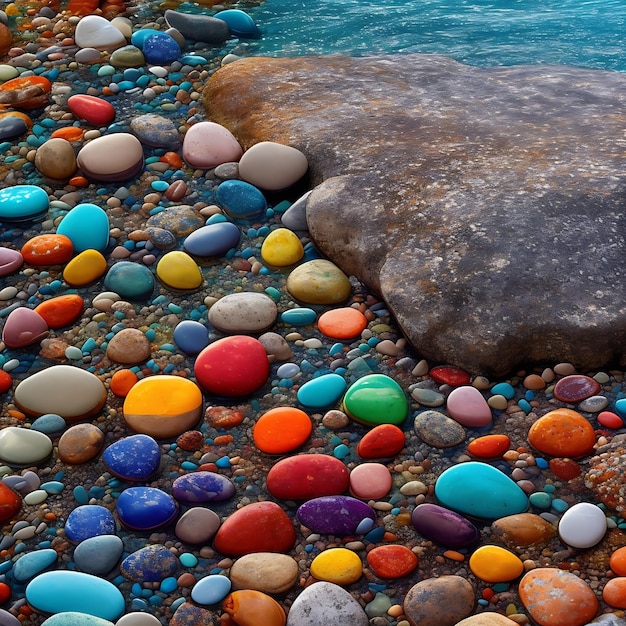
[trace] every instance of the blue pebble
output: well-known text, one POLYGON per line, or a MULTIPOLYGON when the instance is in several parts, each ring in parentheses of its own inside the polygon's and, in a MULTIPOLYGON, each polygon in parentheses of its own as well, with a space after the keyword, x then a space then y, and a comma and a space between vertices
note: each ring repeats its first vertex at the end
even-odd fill
POLYGON ((197 557, 191 553, 186 552, 179 555, 179 561, 183 567, 192 568, 197 566, 199 561, 197 557))
POLYGON ((322 408, 332 405, 337 402, 346 390, 347 384, 343 377, 335 373, 320 375, 301 386, 297 393, 297 400, 304 406, 310 408, 322 408))
POLYGON ((198 604, 205 605, 211 605, 219 603, 227 596, 231 589, 231 582, 229 578, 220 574, 206 576, 197 581, 191 591, 191 599, 198 604))
POLYGON ((194 67, 200 65, 204 65, 207 63, 207 59, 205 57, 198 55, 189 54, 181 57, 179 60, 182 64, 187 65, 194 67))
POLYGON ((167 577, 161 581, 160 585, 159 590, 164 593, 170 593, 174 591, 178 586, 176 577, 167 577))
POLYGON ((227 477, 213 472, 199 471, 181 476, 174 481, 172 485, 172 494, 177 500, 186 504, 195 503, 217 502, 227 500, 233 497, 235 493, 235 486, 227 477))
POLYGON ((300 366, 296 363, 284 363, 279 367, 277 371, 277 375, 281 378, 285 378, 289 379, 295 376, 300 372, 300 366))
POLYGON ((119 518, 122 524, 132 530, 144 531, 159 528, 171 522, 178 514, 178 504, 170 495, 159 489, 150 487, 130 487, 121 493, 117 500, 116 509, 119 518))
POLYGON ((47 212, 50 206, 48 194, 41 187, 34 185, 16 185, 0 189, 0 220, 13 221, 20 221, 29 220, 36 217, 41 216, 47 212))
POLYGON ((124 547, 121 539, 115 534, 94 536, 83 541, 74 549, 73 558, 77 567, 83 572, 99 576, 107 574, 115 568, 123 554, 124 547))
POLYGON ((144 265, 127 261, 121 261, 116 263, 111 267, 106 275, 104 282, 105 288, 117 293, 124 298, 131 299, 146 299, 152 292, 155 284, 154 277, 151 271, 144 265))
POLYGON ((104 253, 108 245, 110 225, 106 212, 95 204, 84 203, 75 206, 65 216, 57 229, 57 233, 67 236, 72 242, 75 254, 89 249, 94 249, 104 253))
POLYGON ((138 434, 123 438, 111 444, 104 450, 102 457, 104 464, 111 473, 125 480, 134 481, 145 481, 155 474, 159 468, 161 457, 161 452, 158 443, 150 436, 143 434, 138 434))
MULTIPOLYGON (((165 578, 173 576, 176 572, 178 567, 178 560, 165 546, 158 544, 149 545, 132 553, 125 558, 120 565, 120 570, 124 576, 131 580, 145 582, 159 582, 165 578)), ((141 593, 146 592, 145 597, 149 597, 153 595, 152 591, 148 589, 144 589, 141 593)))
POLYGON ((515 394, 515 389, 511 384, 504 382, 494 385, 490 390, 490 392, 495 395, 502 395, 508 400, 512 399, 515 394))
POLYGON ((342 443, 334 448, 333 453, 334 456, 340 460, 345 458, 350 455, 350 450, 348 446, 342 443))
POLYGON ((27 132, 28 127, 25 121, 19 117, 9 116, 0 119, 0 141, 20 136, 27 132))
POLYGON ((157 31, 146 38, 143 42, 142 51, 148 64, 163 65, 168 65, 178 60, 181 54, 181 49, 179 45, 171 36, 166 33, 157 31))
POLYGON ((138 48, 142 49, 145 41, 150 37, 154 35, 163 34, 161 31, 154 29, 146 28, 142 28, 144 29, 135 30, 131 37, 131 44, 138 48))
POLYGON ((236 9, 227 9, 218 12, 213 16, 226 22, 231 33, 236 36, 242 38, 250 38, 257 39, 261 37, 261 32, 249 15, 243 11, 236 9))
POLYGON ((27 553, 16 561, 12 571, 13 575, 17 581, 22 582, 29 580, 58 561, 58 553, 53 549, 43 549, 27 553))
POLYGON ((203 324, 199 322, 191 320, 184 320, 174 327, 173 337, 174 341, 179 348, 188 354, 197 354, 203 350, 209 343, 209 333, 207 327, 203 324))
POLYGON ((64 529, 66 537, 71 541, 78 543, 95 536, 104 535, 113 535, 116 531, 116 525, 112 513, 105 507, 98 505, 91 505, 87 504, 78 507, 71 511, 66 520, 64 529))
POLYGON ((58 495, 63 491, 65 487, 64 483, 57 481, 48 481, 40 485, 40 488, 50 494, 58 495))
POLYGON ((282 313, 280 318, 282 322, 291 326, 297 327, 310 325, 316 320, 317 314, 314 310, 307 307, 302 307, 300 308, 296 308, 290 309, 282 313))
POLYGON ((61 416, 54 414, 44 414, 35 420, 32 424, 31 429, 46 434, 58 433, 64 430, 67 425, 65 420, 61 416))
POLYGON ((203 257, 222 256, 231 249, 235 248, 239 245, 241 237, 240 229, 233 222, 222 221, 221 222, 209 224, 196 230, 192 233, 184 240, 183 245, 184 249, 190 254, 203 257))
POLYGON ((267 209, 267 203, 265 198, 261 191, 252 185, 243 181, 237 180, 226 180, 219 185, 215 193, 216 200, 228 215, 235 219, 252 219, 264 215, 267 209))
POLYGON ((517 403, 520 409, 521 409, 527 414, 531 413, 532 408, 528 401, 524 399, 520 399, 517 403))

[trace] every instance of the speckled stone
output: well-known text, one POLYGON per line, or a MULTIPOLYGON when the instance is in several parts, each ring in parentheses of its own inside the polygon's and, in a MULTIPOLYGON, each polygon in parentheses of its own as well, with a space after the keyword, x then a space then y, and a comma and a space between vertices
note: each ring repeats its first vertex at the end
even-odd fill
POLYGON ((289 555, 265 552, 261 552, 242 556, 236 560, 230 570, 229 575, 234 589, 254 589, 269 594, 279 594, 285 592, 294 586, 298 579, 299 571, 297 562, 289 555))
POLYGON ((186 237, 199 228, 203 227, 205 222, 203 218, 192 206, 186 205, 178 205, 169 207, 164 210, 148 218, 146 222, 146 228, 156 227, 171 231, 177 238, 186 237))
POLYGON ((335 496, 323 496, 309 500, 300 506, 297 511, 297 516, 301 523, 314 532, 345 536, 355 534, 358 528, 364 520, 371 520, 373 525, 376 519, 375 511, 363 502, 352 497, 339 495, 335 496))
POLYGON ((458 445, 464 441, 466 436, 466 432, 462 425, 439 411, 428 410, 417 414, 414 420, 414 427, 418 436, 427 444, 440 449, 451 447, 458 445))
POLYGON ((120 571, 124 577, 132 581, 141 582, 157 582, 169 576, 176 574, 178 567, 178 560, 174 554, 163 545, 156 544, 154 545, 149 545, 134 552, 125 558, 120 565, 120 571))
POLYGON ((187 504, 191 504, 224 501, 233 497, 235 493, 235 486, 227 477, 216 473, 204 471, 198 471, 181 476, 173 481, 172 488, 172 495, 180 502, 187 504))
POLYGON ((465 618, 472 612, 475 602, 475 593, 471 584, 459 576, 440 576, 442 577, 424 580, 411 587, 405 596, 403 606, 405 615, 412 626, 453 626, 459 621, 465 618))
POLYGON ((538 515, 531 513, 521 513, 519 514, 507 516, 494 521, 491 527, 492 535, 507 546, 512 548, 517 547, 523 547, 538 544, 545 544, 553 537, 556 532, 556 528, 546 520, 538 515))
POLYGON ((209 322, 217 329, 229 334, 251 334, 260 333, 270 328, 274 323, 278 314, 277 306, 273 299, 263 293, 249 292, 238 292, 229 294, 219 299, 209 310, 209 322))
POLYGON ((121 478, 128 481, 146 481, 158 471, 161 459, 161 451, 157 442, 150 436, 143 434, 138 434, 122 438, 114 442, 105 449, 102 455, 102 459, 108 471, 121 478))
POLYGON ((63 462, 75 465, 85 463, 96 457, 100 452, 104 443, 104 434, 102 430, 93 424, 87 423, 83 424, 76 424, 65 431, 59 440, 58 445, 58 451, 59 457, 63 462))
POLYGON ((146 145, 154 147, 165 148, 169 150, 177 150, 182 144, 182 140, 177 128, 173 121, 165 117, 154 114, 147 114, 130 118, 130 127, 134 134, 146 145))
POLYGON ((79 506, 72 510, 68 516, 64 528, 66 536, 72 542, 79 543, 87 539, 102 535, 113 535, 116 531, 116 525, 112 513, 106 508, 102 506, 93 504, 79 506))
POLYGON ((351 292, 351 286, 348 277, 333 263, 324 259, 317 259, 300 264, 290 273, 287 279, 287 290, 295 299, 308 304, 336 304, 343 303, 349 296, 351 292))
POLYGON ((106 350, 106 355, 111 361, 127 365, 133 365, 141 363, 147 360, 150 356, 152 347, 150 342, 144 333, 137 329, 133 328, 124 328, 115 334, 108 343, 106 350))

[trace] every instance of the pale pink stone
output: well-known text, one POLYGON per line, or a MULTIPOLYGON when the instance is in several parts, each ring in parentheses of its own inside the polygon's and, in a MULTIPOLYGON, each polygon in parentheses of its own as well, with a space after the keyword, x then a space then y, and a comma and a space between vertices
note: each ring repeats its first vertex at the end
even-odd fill
POLYGON ((350 474, 350 491, 355 497, 366 500, 373 499, 378 499, 387 495, 392 486, 392 477, 389 471, 385 465, 378 463, 364 463, 355 467, 350 474))
POLYGON ((449 414, 454 420, 463 425, 469 427, 482 427, 492 423, 492 416, 491 409, 480 391, 474 387, 470 386, 462 386, 456 388, 451 391, 447 399, 447 410, 449 414))
POLYGON ((4 247, 0 247, 0 276, 3 276, 11 274, 22 266, 24 261, 22 255, 19 251, 4 247))
POLYGON ((223 163, 237 161, 241 158, 243 151, 239 143, 229 130, 215 122, 200 122, 190 127, 184 137, 182 150, 184 159, 190 166, 205 169, 213 168, 223 163))
POLYGON ((21 348, 39 342, 48 335, 49 328, 45 320, 37 313, 33 310, 26 307, 21 307, 12 311, 7 318, 2 333, 2 341, 8 346, 12 348, 21 348))

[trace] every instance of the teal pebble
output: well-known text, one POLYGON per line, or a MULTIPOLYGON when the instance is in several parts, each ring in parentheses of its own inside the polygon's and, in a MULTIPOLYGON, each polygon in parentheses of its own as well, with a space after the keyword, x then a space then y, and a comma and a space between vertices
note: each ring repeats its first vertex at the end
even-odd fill
POLYGON ((196 556, 191 553, 182 553, 179 557, 180 562, 183 567, 193 568, 198 564, 198 560, 196 556))
POLYGON ((507 400, 511 400, 515 394, 515 389, 511 384, 504 382, 494 385, 490 390, 491 394, 496 395, 500 395, 504 396, 507 400))
POLYGON ((114 264, 109 270, 104 281, 104 285, 106 289, 118 293, 121 297, 131 299, 141 299, 145 298, 151 294, 154 288, 154 276, 146 266, 131 262, 125 261, 121 261, 114 264))
POLYGON ((325 374, 309 381, 301 386, 297 393, 297 400, 304 406, 310 408, 322 408, 332 405, 338 401, 346 390, 347 384, 343 377, 336 374, 325 374))
MULTIPOLYGON (((280 317, 282 322, 290 326, 298 327, 310 325, 316 320, 317 314, 313 309, 303 307, 301 308, 296 308, 283 312, 280 317)), ((339 344, 342 348, 342 344, 339 344)))
POLYGON ((569 505, 564 500, 560 499, 557 498, 552 501, 551 505, 553 510, 559 513, 562 513, 566 511, 569 507, 569 505))
POLYGON ((64 490, 65 486, 62 482, 58 481, 49 481, 41 484, 40 488, 50 494, 58 495, 64 490))
MULTIPOLYGON (((65 421, 61 416, 54 414, 44 414, 34 421, 31 426, 31 430, 35 430, 46 434, 50 434, 63 431, 67 425, 65 421)), ((81 357, 82 359, 82 352, 81 357)))
POLYGON ((350 455, 350 450, 348 446, 344 444, 341 444, 336 447, 335 447, 333 451, 333 455, 340 460, 345 458, 350 455))
POLYGON ((550 508, 552 500, 551 496, 547 493, 543 492, 536 492, 529 495, 529 500, 531 505, 536 508, 546 510, 550 508))
POLYGON ((53 564, 57 562, 58 554, 55 549, 43 549, 27 553, 22 556, 15 562, 12 573, 16 580, 20 582, 24 582, 29 580, 53 564))
POLYGON ((161 581, 159 588, 160 591, 164 593, 170 593, 174 591, 178 586, 176 577, 167 577, 161 581))

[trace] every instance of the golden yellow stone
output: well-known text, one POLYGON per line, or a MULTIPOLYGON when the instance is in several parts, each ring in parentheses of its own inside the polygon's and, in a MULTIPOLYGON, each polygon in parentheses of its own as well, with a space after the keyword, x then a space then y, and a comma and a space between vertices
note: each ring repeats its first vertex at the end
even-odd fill
POLYGON ((492 545, 486 545, 478 548, 471 556, 469 562, 469 566, 475 576, 484 581, 491 583, 508 582, 520 576, 524 570, 523 562, 514 554, 504 548, 492 545))
POLYGON ((358 555, 346 548, 331 548, 320 553, 312 562, 310 568, 311 575, 318 580, 330 582, 339 585, 348 585, 358 581, 362 574, 362 562, 358 555))
POLYGON ((304 263, 293 270, 287 278, 287 288, 290 294, 299 301, 311 304, 338 304, 344 302, 349 296, 351 292, 351 286, 348 277, 332 262, 322 259, 316 259, 304 263))
POLYGON ((278 267, 283 267, 291 265, 298 262, 304 255, 304 249, 300 240, 294 232, 286 228, 279 228, 269 233, 262 244, 261 253, 262 258, 267 264, 278 267))
POLYGON ((85 286, 99 279, 105 273, 107 266, 106 258, 98 251, 93 249, 86 249, 68 262, 63 271, 63 279, 69 285, 75 287, 85 286))
POLYGON ((157 277, 167 286, 175 289, 184 290, 196 289, 202 284, 203 278, 198 266, 192 258, 187 253, 180 251, 171 251, 164 255, 160 260, 157 266, 156 271, 157 277))

